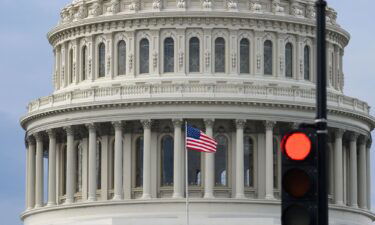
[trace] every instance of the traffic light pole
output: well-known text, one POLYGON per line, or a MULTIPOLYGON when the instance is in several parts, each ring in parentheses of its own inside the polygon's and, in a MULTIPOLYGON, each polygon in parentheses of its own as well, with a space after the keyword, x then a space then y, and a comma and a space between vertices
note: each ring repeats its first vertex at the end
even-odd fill
POLYGON ((318 178, 319 182, 318 187, 318 225, 328 225, 328 205, 327 182, 326 156, 327 144, 327 83, 326 60, 326 12, 327 2, 324 0, 318 0, 316 3, 317 31, 316 29, 317 41, 317 74, 316 97, 316 118, 315 122, 317 130, 318 144, 318 178))

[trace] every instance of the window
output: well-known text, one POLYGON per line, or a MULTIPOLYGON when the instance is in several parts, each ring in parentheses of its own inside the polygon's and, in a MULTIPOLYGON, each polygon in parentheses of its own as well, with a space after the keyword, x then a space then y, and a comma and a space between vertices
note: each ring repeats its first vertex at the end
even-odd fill
POLYGON ((264 42, 264 74, 267 75, 272 75, 273 73, 273 45, 271 41, 268 40, 264 42))
POLYGON ((306 80, 310 80, 310 56, 311 58, 310 53, 310 48, 309 46, 305 46, 304 51, 304 79, 306 80))
POLYGON ((240 73, 242 73, 246 74, 250 73, 250 43, 248 39, 244 38, 240 41, 240 73))
POLYGON ((218 73, 224 73, 225 71, 225 42, 224 38, 223 38, 220 37, 215 40, 215 72, 218 73))
POLYGON ((81 145, 77 145, 76 152, 76 163, 77 161, 76 168, 76 192, 81 192, 82 190, 82 162, 83 150, 81 145))
POLYGON ((126 73, 126 45, 125 41, 121 40, 118 44, 118 62, 118 75, 125 75, 126 73))
POLYGON ((149 43, 148 39, 145 38, 140 41, 140 61, 139 59, 140 65, 140 72, 141 74, 145 73, 149 73, 149 43))
POLYGON ((88 56, 87 52, 87 48, 85 45, 82 49, 82 57, 81 55, 82 59, 82 80, 86 80, 87 74, 87 60, 88 56))
POLYGON ((201 153, 197 151, 188 151, 188 182, 190 186, 200 186, 201 184, 202 175, 201 172, 201 153))
POLYGON ((144 152, 143 143, 144 145, 143 137, 139 137, 136 141, 136 151, 135 155, 136 157, 135 161, 136 165, 135 168, 136 172, 135 176, 135 187, 142 187, 143 183, 143 150, 144 152))
POLYGON ((101 174, 102 166, 101 168, 102 154, 102 146, 101 142, 98 142, 96 152, 96 171, 97 185, 97 189, 100 190, 101 188, 101 174))
POLYGON ((200 42, 198 38, 196 37, 194 37, 190 39, 189 44, 189 72, 200 72, 200 42))
POLYGON ((291 43, 287 43, 285 47, 285 76, 289 78, 292 78, 293 76, 293 47, 291 43))
POLYGON ((218 135, 216 138, 217 143, 218 143, 217 147, 217 151, 215 154, 215 182, 216 186, 227 186, 228 184, 228 140, 226 136, 224 135, 218 135))
POLYGON ((166 38, 164 42, 164 71, 165 73, 170 72, 174 72, 174 40, 171 38, 166 38))
POLYGON ((161 186, 172 186, 173 184, 174 165, 173 161, 174 157, 174 142, 172 137, 168 135, 169 136, 164 136, 161 141, 161 186))
POLYGON ((69 52, 69 83, 73 83, 73 74, 74 70, 73 65, 73 50, 72 48, 69 52))
POLYGON ((245 135, 244 140, 244 178, 245 180, 244 181, 245 187, 254 187, 254 143, 251 137, 245 135))
POLYGON ((100 43, 98 49, 99 50, 98 53, 99 69, 99 77, 104 77, 105 75, 105 45, 104 43, 100 43))

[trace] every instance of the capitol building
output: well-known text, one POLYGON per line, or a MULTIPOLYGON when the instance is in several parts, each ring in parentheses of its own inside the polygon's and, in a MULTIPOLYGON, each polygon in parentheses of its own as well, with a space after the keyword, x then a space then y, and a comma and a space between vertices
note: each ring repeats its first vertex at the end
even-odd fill
MULTIPOLYGON (((21 217, 25 225, 185 225, 185 184, 189 187, 191 225, 280 225, 281 169, 280 140, 283 135, 303 122, 312 123, 315 116, 316 46, 315 5, 313 0, 75 0, 62 9, 60 23, 48 33, 48 39, 53 48, 54 64, 52 77, 54 90, 50 95, 30 102, 21 123, 26 132, 27 163, 26 190, 26 207, 21 217), (185 122, 215 138, 218 143, 217 154, 188 151, 188 178, 185 177, 185 122)), ((351 35, 336 23, 337 13, 333 8, 327 8, 327 56, 329 133, 328 164, 330 225, 370 225, 375 219, 375 214, 370 211, 371 183, 370 158, 371 132, 375 127, 375 118, 370 115, 370 107, 366 102, 347 96, 343 92, 344 83, 343 56, 351 35)))

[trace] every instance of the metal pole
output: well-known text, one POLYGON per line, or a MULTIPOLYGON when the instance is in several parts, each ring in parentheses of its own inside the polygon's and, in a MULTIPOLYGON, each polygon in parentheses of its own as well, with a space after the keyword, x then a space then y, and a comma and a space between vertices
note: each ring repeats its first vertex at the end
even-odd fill
POLYGON ((316 97, 316 119, 315 121, 317 129, 318 143, 318 181, 319 179, 318 188, 318 225, 328 225, 328 205, 327 182, 326 156, 327 144, 327 85, 326 62, 326 12, 327 2, 324 0, 318 0, 316 3, 316 8, 317 26, 316 30, 317 40, 317 74, 316 97))
POLYGON ((188 150, 186 146, 187 141, 187 120, 185 123, 185 157, 185 183, 186 201, 186 225, 189 225, 189 201, 188 184, 189 186, 188 179, 188 150))

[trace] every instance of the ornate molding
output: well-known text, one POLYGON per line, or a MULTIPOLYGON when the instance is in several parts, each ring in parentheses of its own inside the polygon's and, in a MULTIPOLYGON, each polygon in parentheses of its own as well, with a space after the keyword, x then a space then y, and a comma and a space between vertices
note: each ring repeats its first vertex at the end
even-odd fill
POLYGON ((71 126, 67 126, 63 128, 68 136, 74 136, 75 132, 74 133, 74 128, 71 126))
POLYGON ((141 123, 144 129, 151 129, 152 125, 152 120, 148 120, 150 119, 146 120, 141 120, 141 123))
POLYGON ((276 122, 274 121, 264 121, 264 125, 266 130, 273 130, 274 126, 275 128, 276 122))
POLYGON ((209 128, 213 128, 213 127, 215 120, 213 119, 204 119, 204 122, 206 129, 209 128))
POLYGON ((56 138, 56 130, 54 129, 49 129, 46 131, 50 139, 52 138, 56 138))
POLYGON ((115 129, 116 130, 120 130, 124 128, 124 125, 122 121, 115 121, 113 122, 112 123, 112 124, 115 129))
POLYGON ((244 128, 246 124, 246 120, 241 119, 237 119, 235 122, 236 124, 236 128, 239 129, 244 129, 244 128))
POLYGON ((180 128, 184 122, 184 120, 182 119, 172 119, 172 122, 175 128, 180 128))
POLYGON ((342 129, 335 129, 334 135, 335 133, 335 138, 343 138, 343 136, 346 131, 342 129))

